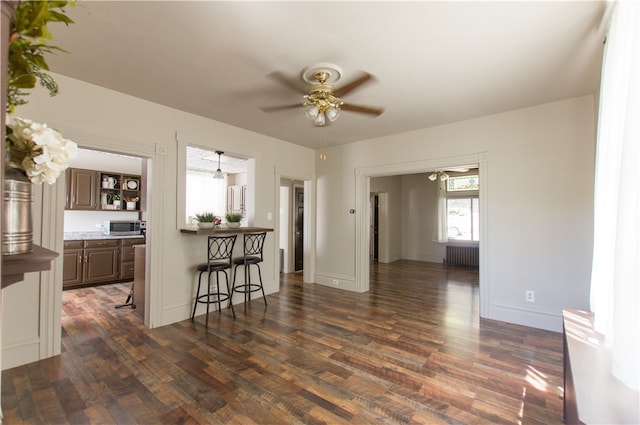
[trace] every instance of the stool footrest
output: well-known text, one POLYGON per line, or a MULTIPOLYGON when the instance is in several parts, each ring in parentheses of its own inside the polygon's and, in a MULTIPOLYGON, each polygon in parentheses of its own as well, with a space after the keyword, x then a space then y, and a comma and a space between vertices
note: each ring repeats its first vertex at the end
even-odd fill
POLYGON ((256 292, 262 290, 262 285, 258 284, 244 284, 242 285, 236 285, 233 290, 233 292, 246 293, 256 292))
POLYGON ((230 298, 229 294, 223 293, 207 293, 209 294, 199 295, 197 298, 196 302, 206 304, 214 304, 225 301, 228 301, 230 298), (212 297, 216 297, 214 298, 212 300, 212 297))

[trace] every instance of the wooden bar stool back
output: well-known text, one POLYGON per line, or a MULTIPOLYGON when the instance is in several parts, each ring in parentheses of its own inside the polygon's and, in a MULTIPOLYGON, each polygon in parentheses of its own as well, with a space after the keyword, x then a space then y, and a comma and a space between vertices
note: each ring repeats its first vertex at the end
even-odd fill
POLYGON ((246 311, 246 302, 251 300, 251 293, 261 291, 266 306, 268 304, 265 296, 261 274, 260 264, 263 260, 263 248, 266 236, 266 232, 258 233, 244 233, 244 252, 243 256, 233 258, 233 264, 235 265, 232 289, 232 293, 237 292, 244 294, 244 306, 246 311), (237 267, 244 266, 244 282, 236 284, 237 267), (253 283, 251 280, 251 271, 250 266, 256 266, 258 272, 259 282, 253 283))
POLYGON ((221 310, 222 302, 227 301, 235 319, 235 313, 231 300, 231 292, 229 284, 229 277, 227 273, 227 269, 231 270, 232 266, 232 261, 233 249, 236 241, 237 235, 229 236, 208 236, 207 258, 207 262, 198 265, 196 270, 200 272, 198 280, 198 284, 192 316, 192 320, 194 320, 198 303, 206 304, 206 317, 205 326, 208 326, 208 321, 210 304, 217 304, 219 313, 221 310), (201 296, 201 278, 204 273, 208 273, 207 286, 206 290, 201 296), (220 282, 220 273, 224 274, 225 280, 225 287, 221 287, 220 282), (211 275, 215 273, 215 286, 212 288, 211 275))

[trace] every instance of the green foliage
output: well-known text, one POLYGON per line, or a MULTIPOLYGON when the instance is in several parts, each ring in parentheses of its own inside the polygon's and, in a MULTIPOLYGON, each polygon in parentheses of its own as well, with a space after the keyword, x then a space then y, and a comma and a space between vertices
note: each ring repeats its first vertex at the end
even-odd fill
POLYGON ((37 81, 48 90, 50 95, 54 97, 58 92, 58 85, 52 77, 44 71, 50 70, 44 56, 57 51, 65 51, 58 47, 49 45, 47 41, 53 39, 46 25, 51 22, 61 22, 67 25, 74 22, 64 14, 64 9, 67 5, 71 6, 75 5, 75 1, 24 0, 18 3, 13 19, 8 48, 8 83, 6 112, 12 113, 16 106, 28 103, 24 98, 28 93, 23 90, 34 88, 37 81))
POLYGON ((235 222, 239 222, 241 221, 243 217, 242 214, 238 213, 227 213, 225 217, 227 222, 231 222, 231 223, 235 222))
POLYGON ((207 222, 214 222, 214 221, 216 217, 212 212, 202 212, 204 213, 199 213, 195 214, 195 216, 198 222, 202 223, 207 222))

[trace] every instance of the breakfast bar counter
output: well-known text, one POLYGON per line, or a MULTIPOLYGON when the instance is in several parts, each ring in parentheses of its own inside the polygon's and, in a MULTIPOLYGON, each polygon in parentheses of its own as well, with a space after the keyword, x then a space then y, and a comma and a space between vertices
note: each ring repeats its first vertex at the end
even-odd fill
POLYGON ((216 235, 242 234, 247 233, 273 232, 274 228, 250 227, 241 227, 235 228, 221 227, 209 229, 204 229, 196 227, 181 228, 179 232, 192 235, 205 235, 209 236, 216 235))

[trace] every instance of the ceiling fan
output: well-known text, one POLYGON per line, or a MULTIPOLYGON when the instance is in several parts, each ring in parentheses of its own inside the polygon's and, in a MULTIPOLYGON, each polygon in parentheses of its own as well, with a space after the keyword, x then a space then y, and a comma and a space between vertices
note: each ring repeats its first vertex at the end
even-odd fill
POLYGON ((443 181, 447 180, 450 176, 446 172, 454 172, 463 173, 467 172, 471 168, 462 166, 460 167, 454 167, 443 169, 437 170, 433 172, 428 177, 429 181, 434 181, 439 178, 443 181))
POLYGON ((339 88, 334 88, 333 84, 340 80, 343 72, 341 68, 336 65, 327 63, 319 63, 304 68, 301 73, 302 81, 288 77, 280 72, 272 72, 269 76, 287 87, 303 94, 303 102, 289 105, 265 107, 259 108, 266 112, 273 112, 301 107, 307 108, 307 115, 316 126, 323 126, 337 119, 341 110, 365 114, 376 117, 383 113, 383 108, 356 105, 345 102, 340 98, 367 83, 376 80, 371 74, 364 72, 352 81, 339 88))

